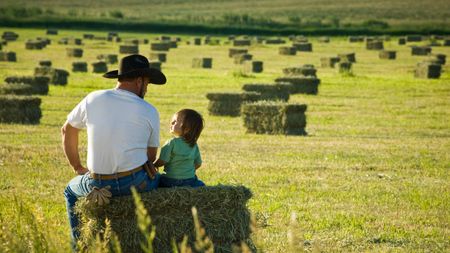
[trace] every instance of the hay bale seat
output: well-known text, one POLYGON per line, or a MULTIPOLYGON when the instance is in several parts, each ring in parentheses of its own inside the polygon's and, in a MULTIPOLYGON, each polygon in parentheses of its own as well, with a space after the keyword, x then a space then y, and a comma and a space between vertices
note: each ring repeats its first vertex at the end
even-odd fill
POLYGON ((10 52, 0 51, 0 61, 15 62, 17 61, 16 53, 15 52, 11 52, 10 50, 10 52))
POLYGON ((45 76, 10 76, 5 78, 5 82, 9 84, 17 84, 26 85, 31 87, 31 94, 47 95, 49 90, 49 86, 50 78, 49 78, 45 76))
POLYGON ((108 71, 108 68, 106 62, 102 61, 97 61, 99 62, 95 62, 91 63, 91 64, 93 68, 93 73, 104 73, 108 71))
MULTIPOLYGON (((147 209, 152 222, 156 229, 156 236, 153 242, 154 252, 172 252, 171 242, 173 238, 179 243, 186 234, 192 247, 195 240, 194 224, 191 210, 194 205, 198 212, 198 217, 206 233, 213 243, 215 252, 232 252, 232 244, 239 244, 243 241, 256 251, 250 238, 250 213, 247 207, 247 202, 252 196, 251 190, 243 186, 219 186, 208 186, 197 188, 180 187, 172 188, 162 188, 149 192, 140 194, 143 204, 147 209)), ((80 239, 82 243, 90 240, 96 234, 103 232, 105 227, 104 222, 106 218, 110 220, 112 229, 117 235, 121 245, 122 252, 142 252, 140 244, 143 239, 137 225, 136 208, 133 197, 129 196, 112 198, 109 205, 101 208, 89 207, 84 200, 80 200, 77 204, 76 210, 81 217, 82 234, 80 239)))
POLYGON ((314 65, 306 64, 300 67, 294 67, 284 68, 283 70, 283 74, 287 76, 312 76, 316 77, 316 73, 317 71, 314 67, 314 65))
POLYGON ((87 62, 73 62, 72 65, 72 72, 86 72, 88 71, 87 66, 87 62))
POLYGON ((249 92, 254 92, 259 93, 261 94, 259 98, 259 100, 275 100, 288 101, 290 96, 291 90, 293 89, 292 84, 282 83, 276 83, 274 84, 244 84, 242 88, 244 91, 249 92))
POLYGON ((234 63, 237 64, 241 64, 245 62, 246 61, 251 61, 253 57, 253 55, 246 53, 242 54, 238 54, 233 56, 234 60, 234 63))
POLYGON ((79 48, 66 48, 66 52, 68 57, 74 57, 81 58, 83 55, 83 49, 79 48))
POLYGON ((139 52, 139 47, 136 45, 120 45, 119 48, 119 53, 122 54, 138 54, 139 52))
POLYGON ((369 50, 380 50, 384 49, 384 46, 383 41, 375 40, 371 41, 367 41, 366 44, 366 49, 369 50))
POLYGON ((432 49, 431 47, 425 46, 412 46, 411 49, 411 54, 414 55, 421 56, 425 56, 431 53, 432 49))
POLYGON ((338 54, 339 60, 341 62, 349 62, 354 63, 356 62, 356 58, 355 53, 345 53, 343 54, 338 54))
POLYGON ((230 47, 228 56, 231 58, 235 56, 236 55, 240 54, 244 54, 248 53, 248 49, 238 48, 231 48, 230 47))
POLYGON ((39 124, 42 113, 40 107, 41 99, 37 97, 27 96, 19 96, 8 95, 4 96, 0 96, 0 123, 9 123, 32 124, 39 124))
POLYGON ((417 64, 415 71, 415 77, 418 78, 432 79, 436 79, 440 78, 442 67, 442 65, 434 63, 426 62, 422 62, 417 64))
POLYGON ((293 43, 293 47, 295 47, 297 51, 304 52, 312 52, 312 43, 306 42, 296 42, 298 43, 293 43))
POLYGON ((49 78, 50 80, 50 84, 61 85, 66 85, 68 81, 69 72, 65 70, 61 69, 58 69, 50 67, 36 67, 34 71, 34 75, 37 76, 45 76, 49 78))
POLYGON ((253 103, 245 104, 242 107, 242 116, 244 123, 244 125, 247 129, 247 133, 268 134, 300 135, 306 135, 305 126, 306 128, 306 117, 305 112, 308 107, 304 104, 290 104, 281 102, 265 101, 261 101, 253 103))
POLYGON ((256 101, 260 99, 261 94, 254 92, 249 92, 239 93, 233 92, 235 93, 209 93, 205 95, 209 101, 208 107, 208 111, 210 115, 228 116, 239 116, 241 111, 241 106, 243 103, 256 101))
POLYGON ((292 84, 293 87, 291 91, 291 94, 299 94, 297 93, 310 94, 314 95, 318 94, 318 87, 320 83, 320 79, 310 76, 306 77, 302 76, 295 76, 293 77, 283 77, 275 79, 275 82, 280 83, 288 83, 292 84))
POLYGON ((254 73, 259 73, 263 72, 263 62, 261 61, 245 61, 244 64, 244 70, 245 72, 254 73))
POLYGON ((282 55, 296 55, 296 53, 297 51, 295 47, 291 47, 287 46, 288 47, 279 47, 279 54, 282 55))
POLYGON ((108 64, 114 64, 118 62, 118 58, 117 54, 101 54, 96 57, 98 60, 106 62, 108 64))
POLYGON ((396 59, 396 51, 388 50, 383 50, 379 52, 379 58, 382 59, 387 59, 392 60, 396 59))
POLYGON ((193 58, 192 63, 192 67, 195 68, 212 68, 212 58, 193 58))
POLYGON ((164 52, 151 52, 149 53, 149 57, 151 60, 155 60, 154 59, 160 62, 166 62, 167 60, 167 54, 164 52))
POLYGON ((340 59, 338 58, 340 57, 323 57, 319 60, 321 60, 321 67, 328 68, 330 67, 333 68, 335 67, 336 63, 338 63, 340 59))

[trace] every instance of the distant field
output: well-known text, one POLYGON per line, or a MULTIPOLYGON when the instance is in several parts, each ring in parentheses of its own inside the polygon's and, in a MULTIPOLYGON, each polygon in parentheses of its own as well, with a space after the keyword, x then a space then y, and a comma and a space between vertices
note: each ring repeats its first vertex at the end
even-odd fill
POLYGON ((11 17, 19 23, 31 18, 40 21, 57 17, 64 17, 79 20, 116 20, 122 22, 150 22, 188 24, 215 25, 237 27, 261 27, 302 29, 310 27, 347 29, 354 26, 366 28, 370 30, 379 29, 386 29, 385 25, 397 29, 407 29, 413 31, 450 30, 450 6, 448 0, 437 0, 432 2, 413 0, 388 0, 374 1, 344 0, 340 1, 326 0, 281 0, 277 1, 265 0, 241 1, 237 0, 221 1, 192 0, 186 1, 160 1, 156 0, 144 1, 140 0, 120 1, 116 0, 76 1, 49 0, 45 1, 4 0, 0 2, 0 17, 11 17), (374 20, 383 24, 369 23, 374 20))
MULTIPOLYGON (((396 36, 384 44, 386 49, 397 50, 397 60, 379 60, 377 51, 367 51, 363 43, 349 43, 346 37, 331 37, 331 43, 319 43, 317 37, 309 37, 313 45, 313 53, 300 52, 295 56, 279 56, 277 45, 254 45, 248 48, 255 59, 264 61, 264 72, 246 77, 239 74, 240 67, 229 58, 225 37, 218 37, 223 43, 216 46, 195 46, 186 44, 188 36, 173 34, 182 38, 178 48, 170 50, 162 69, 169 79, 166 86, 150 86, 146 100, 158 107, 161 117, 161 143, 169 138, 168 123, 173 113, 182 108, 194 108, 205 116, 206 127, 199 141, 204 163, 197 175, 207 184, 241 184, 250 188, 254 195, 249 204, 250 211, 257 217, 258 228, 253 238, 265 252, 287 252, 287 229, 292 212, 296 213, 299 227, 295 232, 301 239, 306 250, 320 249, 324 252, 448 252, 450 248, 450 70, 448 62, 440 79, 428 80, 413 78, 413 71, 417 63, 427 57, 411 56, 410 44, 399 47, 396 36), (315 64, 321 82, 318 95, 292 95, 290 102, 307 104, 307 136, 291 136, 247 134, 240 117, 221 117, 208 115, 206 92, 239 91, 244 83, 273 83, 275 78, 282 76, 282 68, 302 65, 315 64), (355 51, 357 60, 353 70, 354 76, 338 74, 335 69, 320 67, 320 57, 355 51), (191 69, 192 57, 209 56, 213 58, 213 69, 191 69)), ((41 96, 43 115, 40 125, 0 124, 0 252, 4 252, 14 241, 4 241, 10 231, 25 231, 23 212, 14 202, 14 197, 29 206, 36 217, 34 221, 49 243, 48 252, 69 252, 69 238, 63 191, 68 181, 74 176, 64 157, 60 142, 60 128, 69 112, 85 95, 94 90, 114 88, 115 82, 90 73, 71 73, 67 87, 51 86, 49 95, 41 96)), ((84 56, 80 59, 66 57, 66 48, 75 46, 60 45, 56 42, 63 37, 81 37, 85 31, 60 30, 58 36, 47 36, 44 29, 22 29, 0 28, 0 33, 11 29, 19 33, 19 40, 8 44, 3 50, 16 51, 18 59, 17 63, 0 62, 0 81, 11 75, 31 75, 39 60, 51 59, 54 67, 70 70, 73 61, 95 62, 97 55, 104 53, 118 53, 118 44, 104 41, 83 40, 84 56), (38 37, 52 38, 52 44, 42 50, 25 50, 25 40, 38 37)), ((158 34, 134 33, 119 33, 122 38, 156 38, 158 34)), ((42 7, 65 8, 63 1, 41 3, 42 7)), ((420 14, 420 1, 410 1, 412 8, 404 8, 405 13, 414 10, 420 14)), ((261 5, 255 5, 255 11, 268 11, 269 1, 261 1, 261 5)), ((450 47, 433 47, 433 53, 450 54, 450 47)), ((85 130, 81 137, 81 154, 84 162, 86 145, 85 130)), ((24 248, 34 240, 33 233, 17 244, 24 248)), ((184 1, 178 1, 168 5, 167 10, 180 9, 184 1)), ((154 9, 147 6, 135 15, 142 16, 145 8, 151 12, 162 9, 162 5, 155 5, 154 9)), ((449 8, 442 8, 445 1, 436 1, 435 5, 441 7, 438 13, 446 13, 449 8)), ((149 45, 139 45, 141 54, 149 55, 149 45)), ((226 6, 226 2, 214 2, 205 1, 203 5, 226 6)), ((334 1, 320 1, 331 4, 328 11, 341 8, 334 1)), ((107 2, 116 9, 124 5, 119 1, 107 2)), ((344 1, 368 10, 360 1, 344 1)), ((128 1, 125 15, 135 6, 134 1, 128 1)), ((81 6, 77 10, 89 10, 87 5, 77 2, 81 6)), ((106 1, 91 1, 95 8, 106 1)), ((10 238, 23 238, 24 234, 15 234, 10 238)), ((105 37, 105 32, 92 32, 105 37)), ((275 7, 274 14, 283 12, 275 7)), ((284 6, 295 1, 283 1, 284 6)), ((21 248, 17 247, 11 252, 19 252, 21 248)), ((309 5, 314 1, 303 1, 309 5)), ((111 70, 118 66, 109 65, 111 70)), ((200 7, 201 1, 194 1, 200 7)), ((396 4, 397 11, 402 5, 396 4)))

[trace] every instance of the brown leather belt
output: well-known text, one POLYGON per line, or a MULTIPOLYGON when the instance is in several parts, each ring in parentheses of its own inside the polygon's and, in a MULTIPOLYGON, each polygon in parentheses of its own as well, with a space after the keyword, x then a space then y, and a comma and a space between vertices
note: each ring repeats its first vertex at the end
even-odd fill
POLYGON ((90 177, 97 180, 101 179, 102 180, 107 180, 116 179, 131 175, 132 174, 138 172, 143 169, 143 166, 140 166, 136 168, 128 171, 115 173, 116 174, 102 174, 90 173, 90 177))

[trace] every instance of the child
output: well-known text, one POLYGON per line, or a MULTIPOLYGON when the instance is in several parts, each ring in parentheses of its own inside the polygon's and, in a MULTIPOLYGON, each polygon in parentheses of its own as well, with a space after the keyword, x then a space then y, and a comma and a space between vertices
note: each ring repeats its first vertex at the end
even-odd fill
POLYGON ((170 125, 170 131, 175 137, 167 141, 161 149, 160 156, 154 165, 157 167, 163 166, 166 173, 161 176, 160 180, 159 187, 164 187, 187 186, 195 187, 206 186, 202 181, 198 179, 195 172, 200 167, 202 162, 197 142, 203 128, 203 118, 199 113, 191 109, 183 109, 173 115, 170 125))

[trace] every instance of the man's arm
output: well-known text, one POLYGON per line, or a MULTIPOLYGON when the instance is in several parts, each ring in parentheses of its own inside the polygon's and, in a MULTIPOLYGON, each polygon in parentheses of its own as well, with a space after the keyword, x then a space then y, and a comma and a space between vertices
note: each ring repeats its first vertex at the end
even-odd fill
POLYGON ((76 173, 82 175, 89 171, 87 169, 81 165, 78 149, 78 143, 79 129, 73 127, 66 121, 61 130, 63 149, 66 157, 76 173))
POLYGON ((150 174, 148 175, 153 179, 155 174, 159 171, 157 169, 153 164, 153 163, 156 159, 157 151, 158 148, 156 147, 147 147, 147 151, 148 161, 144 164, 144 168, 148 171, 146 172, 150 174))

